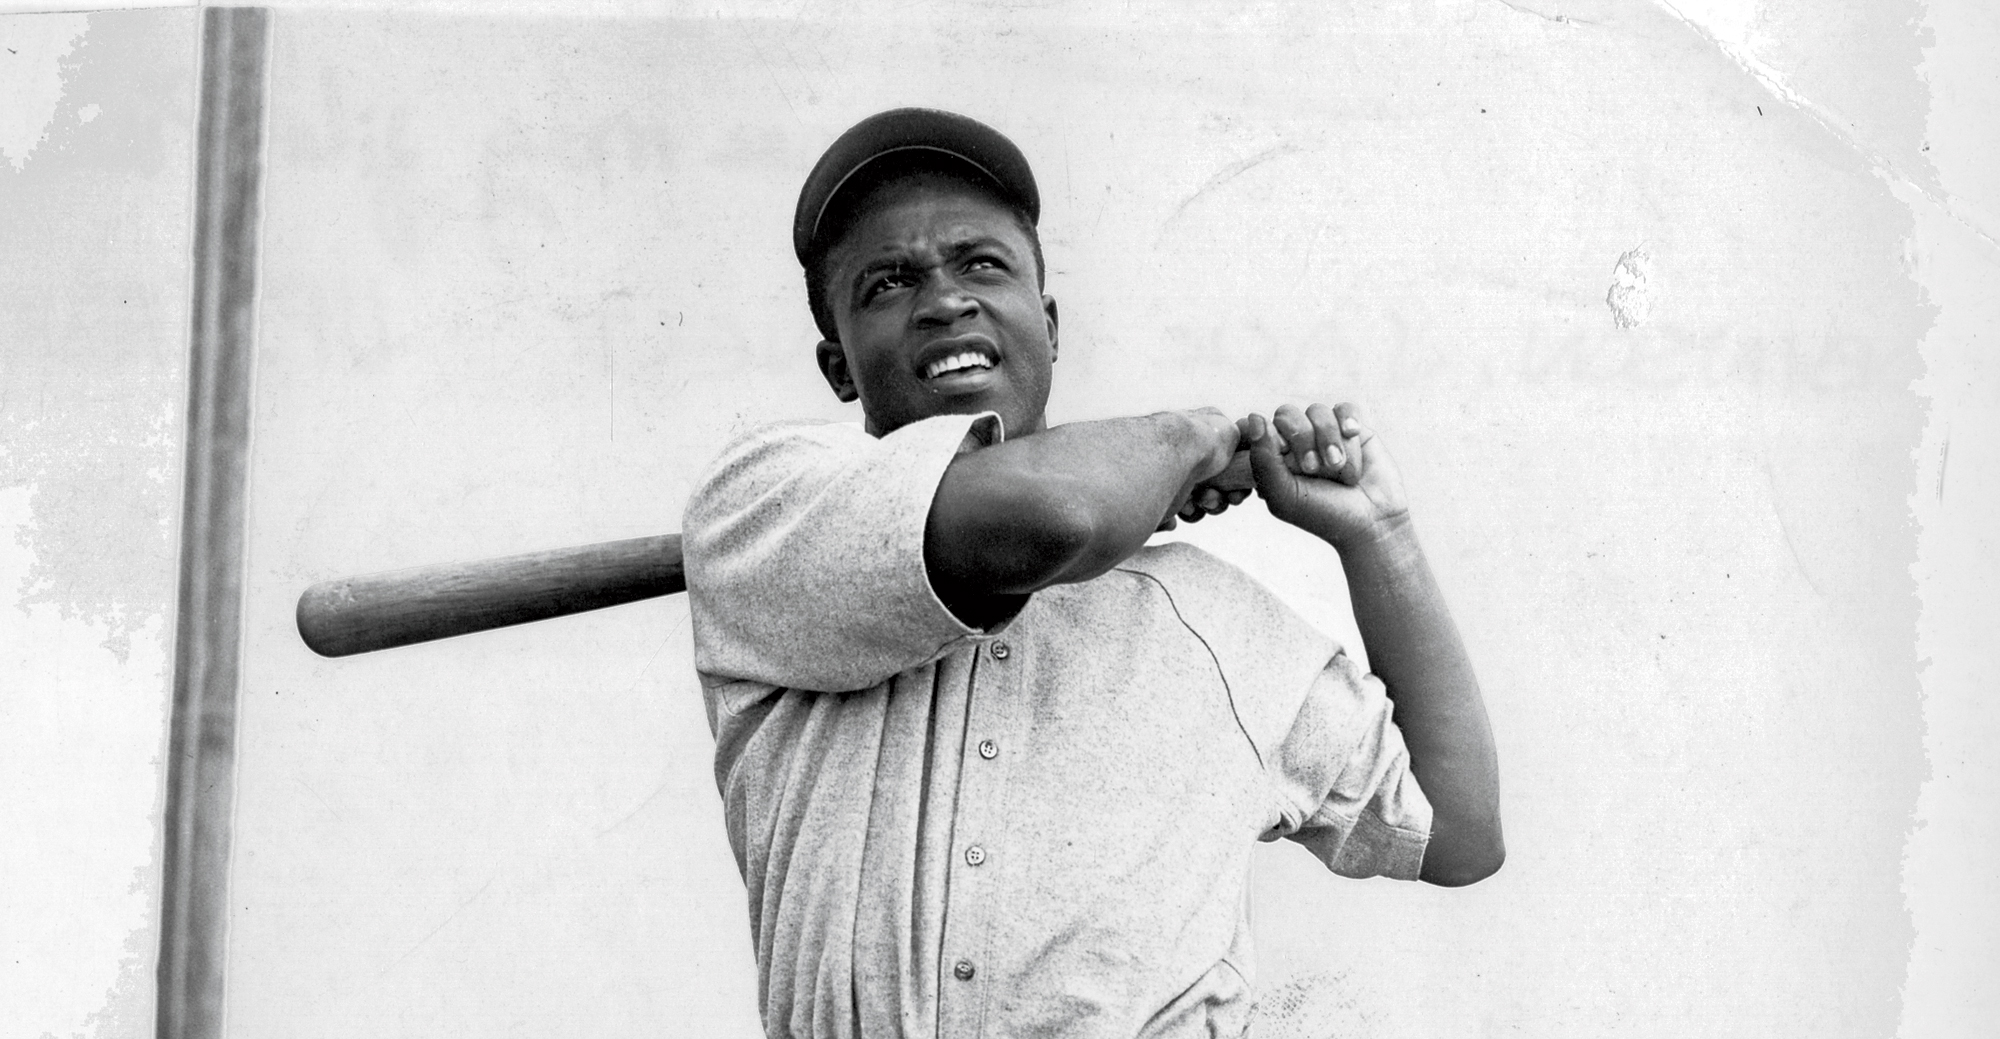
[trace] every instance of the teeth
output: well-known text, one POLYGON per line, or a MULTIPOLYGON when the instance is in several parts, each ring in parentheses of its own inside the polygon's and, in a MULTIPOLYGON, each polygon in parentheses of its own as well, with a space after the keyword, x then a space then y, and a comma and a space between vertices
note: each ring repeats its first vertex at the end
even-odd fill
POLYGON ((933 362, 926 368, 925 375, 926 379, 932 379, 946 373, 974 367, 985 369, 993 367, 991 361, 984 355, 976 351, 967 351, 933 362))

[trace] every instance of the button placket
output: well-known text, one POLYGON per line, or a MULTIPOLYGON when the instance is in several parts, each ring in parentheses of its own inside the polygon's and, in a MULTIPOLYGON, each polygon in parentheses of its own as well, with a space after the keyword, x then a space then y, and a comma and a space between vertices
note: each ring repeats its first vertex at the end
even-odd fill
MULTIPOLYGON (((1007 661, 1012 655, 1013 651, 1011 645, 1006 640, 996 640, 989 645, 990 656, 997 661, 1007 661)), ((995 740, 988 738, 980 741, 977 745, 977 751, 981 758, 991 760, 998 756, 999 748, 995 740)))
MULTIPOLYGON (((967 865, 977 868, 987 860, 987 850, 980 845, 973 844, 964 849, 963 858, 967 865)), ((995 640, 989 644, 989 654, 995 661, 1007 661, 1013 654, 1012 648, 1006 640, 995 640)), ((990 738, 980 740, 977 746, 977 752, 983 759, 991 760, 998 756, 998 743, 990 738)), ((1007 684, 1014 685, 1014 681, 1010 680, 1007 684)))
MULTIPOLYGON (((998 838, 1004 830, 1005 771, 998 759, 1001 742, 1009 738, 1022 696, 1023 674, 1017 645, 1003 638, 985 642, 972 673, 964 729, 960 730, 961 778, 953 825, 962 838, 974 834, 998 838)), ((986 986, 971 984, 988 957, 1000 954, 992 947, 996 917, 1001 911, 1006 882, 988 844, 967 842, 961 845, 952 872, 961 879, 950 887, 943 949, 952 980, 968 983, 945 991, 940 1009, 941 1034, 971 1034, 984 1013, 986 986)))

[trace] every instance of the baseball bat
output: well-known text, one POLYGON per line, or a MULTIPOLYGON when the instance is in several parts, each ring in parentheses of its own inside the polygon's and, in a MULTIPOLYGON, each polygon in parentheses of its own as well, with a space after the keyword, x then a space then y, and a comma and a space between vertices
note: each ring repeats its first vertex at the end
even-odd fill
MULTIPOLYGON (((297 602, 296 623, 304 643, 322 656, 336 657, 396 647, 567 615, 685 591, 681 536, 660 535, 476 561, 435 565, 323 582, 311 586, 297 602)), ((1253 486, 1246 452, 1239 452, 1225 471, 1207 482, 1224 490, 1250 490, 1253 486)))
POLYGON ((659 535, 530 553, 495 559, 421 567, 318 583, 301 595, 296 612, 297 629, 308 647, 323 656, 338 657, 552 618, 680 592, 685 589, 680 535, 659 535))

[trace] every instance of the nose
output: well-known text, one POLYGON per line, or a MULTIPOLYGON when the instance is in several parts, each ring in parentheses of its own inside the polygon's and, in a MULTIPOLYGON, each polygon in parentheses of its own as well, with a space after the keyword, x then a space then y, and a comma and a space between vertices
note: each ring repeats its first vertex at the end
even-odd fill
POLYGON ((967 291, 948 273, 940 271, 926 279, 913 316, 920 326, 947 326, 977 313, 980 305, 976 297, 967 291))

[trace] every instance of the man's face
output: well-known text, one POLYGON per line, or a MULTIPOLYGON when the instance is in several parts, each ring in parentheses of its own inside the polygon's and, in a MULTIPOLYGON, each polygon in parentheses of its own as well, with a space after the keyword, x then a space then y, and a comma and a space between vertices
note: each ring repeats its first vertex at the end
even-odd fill
POLYGON ((948 178, 914 177, 872 192, 830 259, 826 298, 841 340, 820 342, 817 357, 827 380, 842 400, 861 400, 870 433, 880 436, 925 417, 990 411, 1000 413, 1009 437, 1041 430, 1056 352, 1057 317, 1054 300, 1041 294, 1032 246, 1007 207, 948 178))

